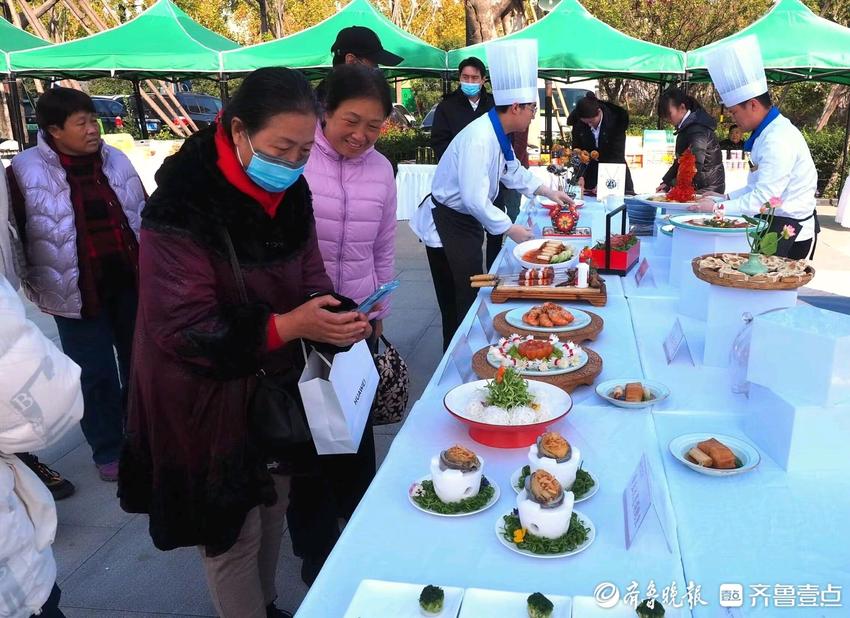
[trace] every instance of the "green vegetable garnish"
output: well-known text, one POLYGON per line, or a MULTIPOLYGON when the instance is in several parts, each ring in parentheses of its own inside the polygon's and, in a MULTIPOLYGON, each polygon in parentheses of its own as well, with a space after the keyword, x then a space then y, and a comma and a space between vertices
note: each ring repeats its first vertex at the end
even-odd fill
POLYGON ((528 614, 529 618, 551 618, 554 608, 554 604, 542 594, 538 592, 536 592, 529 596, 527 600, 528 614))
MULTIPOLYGON (((524 358, 519 351, 517 346, 515 345, 508 350, 507 355, 514 359, 519 360, 524 359, 524 358)), ((561 359, 564 355, 564 352, 558 346, 554 346, 553 352, 549 358, 561 359)))
POLYGON ((522 541, 516 544, 514 540, 514 533, 522 528, 518 513, 515 509, 511 514, 503 516, 504 524, 503 537, 520 549, 539 555, 567 553, 574 550, 587 541, 590 530, 582 525, 575 512, 572 514, 569 529, 564 535, 555 539, 550 539, 536 536, 526 531, 522 541))
POLYGON ((423 481, 421 485, 421 495, 414 495, 413 500, 421 507, 426 510, 445 515, 469 513, 480 509, 487 505, 494 496, 495 490, 486 478, 482 477, 479 493, 473 497, 464 499, 458 502, 446 503, 439 499, 430 480, 423 481))
POLYGON ((497 377, 486 384, 488 394, 484 403, 488 406, 495 406, 508 410, 515 407, 532 405, 534 398, 529 392, 528 383, 515 369, 508 367, 499 370, 497 377))
MULTIPOLYGON (((580 467, 576 475, 576 479, 570 491, 572 491, 576 500, 583 498, 595 486, 595 482, 590 474, 585 471, 580 467)), ((527 478, 531 473, 530 466, 526 465, 522 469, 521 473, 516 485, 519 490, 525 489, 525 483, 527 478)))
POLYGON ((444 601, 444 591, 439 587, 431 585, 427 585, 423 589, 420 595, 419 600, 420 606, 424 611, 435 615, 440 613, 443 609, 444 601))

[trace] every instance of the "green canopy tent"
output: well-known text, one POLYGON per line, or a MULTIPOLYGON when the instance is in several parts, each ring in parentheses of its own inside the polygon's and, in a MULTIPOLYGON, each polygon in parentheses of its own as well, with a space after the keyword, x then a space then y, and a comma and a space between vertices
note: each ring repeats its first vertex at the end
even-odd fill
POLYGON ((9 55, 11 52, 49 46, 50 43, 25 31, 20 29, 1 17, 0 18, 0 73, 5 74, 9 73, 9 55))
POLYGON ((780 0, 765 15, 749 26, 730 36, 687 53, 687 67, 690 81, 710 81, 705 60, 708 53, 717 47, 732 40, 751 35, 758 38, 768 79, 771 83, 778 84, 812 80, 842 84, 850 84, 850 29, 815 14, 799 0, 780 0))
POLYGON ((341 29, 355 25, 368 27, 376 33, 384 48, 404 58, 401 64, 396 67, 387 67, 384 73, 391 77, 443 74, 446 69, 446 53, 399 28, 375 8, 366 0, 353 0, 336 14, 313 26, 297 33, 276 40, 222 53, 223 73, 230 75, 246 73, 261 67, 272 66, 284 66, 300 69, 311 77, 320 77, 332 67, 331 47, 341 29))
POLYGON ((9 53, 16 51, 48 46, 49 42, 28 33, 17 27, 0 17, 0 74, 7 74, 8 100, 8 109, 13 137, 20 145, 25 142, 25 131, 20 116, 20 103, 16 80, 9 70, 9 53))
POLYGON ((46 78, 65 78, 88 79, 100 77, 115 77, 131 79, 154 77, 174 80, 190 76, 204 76, 218 78, 220 73, 220 52, 239 47, 236 43, 200 25, 169 0, 160 0, 133 20, 111 29, 65 43, 34 50, 13 52, 8 57, 10 69, 19 75, 46 78))
MULTIPOLYGON (((634 38, 619 31, 595 17, 576 0, 563 0, 544 18, 525 28, 498 40, 537 39, 539 48, 539 76, 550 78, 558 78, 574 81, 610 76, 660 82, 679 79, 685 74, 685 56, 683 52, 634 38)), ((463 58, 476 56, 486 63, 485 44, 478 44, 448 52, 448 65, 455 68, 463 58)))

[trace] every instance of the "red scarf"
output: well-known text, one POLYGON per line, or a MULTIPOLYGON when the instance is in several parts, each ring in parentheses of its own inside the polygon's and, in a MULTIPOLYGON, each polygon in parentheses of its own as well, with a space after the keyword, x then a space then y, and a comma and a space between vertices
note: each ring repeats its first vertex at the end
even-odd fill
POLYGON ((278 208, 286 192, 270 192, 255 184, 246 173, 236 154, 235 147, 230 137, 227 133, 221 121, 218 121, 215 136, 215 143, 218 156, 217 165, 227 181, 240 191, 257 201, 270 218, 274 218, 278 208))

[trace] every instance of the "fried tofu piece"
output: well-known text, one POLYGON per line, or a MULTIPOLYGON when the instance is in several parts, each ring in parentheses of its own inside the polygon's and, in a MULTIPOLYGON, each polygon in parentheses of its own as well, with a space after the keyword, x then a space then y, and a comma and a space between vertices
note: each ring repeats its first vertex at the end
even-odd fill
POLYGON ((736 468, 736 458, 732 450, 714 438, 698 443, 697 448, 710 457, 713 463, 713 468, 720 469, 732 469, 736 468))

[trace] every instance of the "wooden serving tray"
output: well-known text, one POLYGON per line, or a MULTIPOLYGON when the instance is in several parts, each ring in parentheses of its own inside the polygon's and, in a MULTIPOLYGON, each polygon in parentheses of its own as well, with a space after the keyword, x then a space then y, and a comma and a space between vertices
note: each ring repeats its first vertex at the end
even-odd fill
MULTIPOLYGON (((603 365, 601 357, 595 352, 587 348, 583 348, 588 355, 588 362, 582 368, 575 371, 559 375, 534 377, 535 376, 522 376, 527 379, 549 383, 571 393, 581 385, 591 385, 601 372, 603 365)), ((474 354, 472 365, 477 376, 482 379, 494 379, 498 370, 487 361, 487 356, 490 346, 483 348, 474 354)))
MULTIPOLYGON (((558 333, 554 333, 562 339, 578 342, 595 340, 603 327, 604 323, 601 317, 594 313, 587 311, 586 312, 591 318, 591 323, 587 326, 580 329, 558 333)), ((517 334, 525 336, 532 336, 538 339, 547 339, 551 333, 527 329, 518 328, 507 323, 506 317, 508 310, 497 315, 493 320, 493 325, 495 330, 504 337, 508 337, 513 334, 517 334)))
MULTIPOLYGON (((745 280, 733 280, 726 277, 720 277, 717 271, 702 271, 699 266, 700 261, 708 257, 722 257, 722 253, 713 253, 696 257, 692 261, 692 270, 697 278, 711 284, 731 288, 773 291, 788 290, 794 290, 807 284, 814 278, 815 270, 811 265, 807 265, 805 273, 794 277, 786 277, 777 281, 752 281, 752 276, 745 280)), ((744 253, 735 254, 746 258, 750 254, 744 253)))
POLYGON ((607 304, 607 293, 604 280, 600 278, 601 288, 579 288, 572 286, 524 286, 499 284, 492 289, 491 298, 492 303, 503 303, 509 300, 534 300, 553 301, 585 301, 594 306, 600 307, 607 304))

